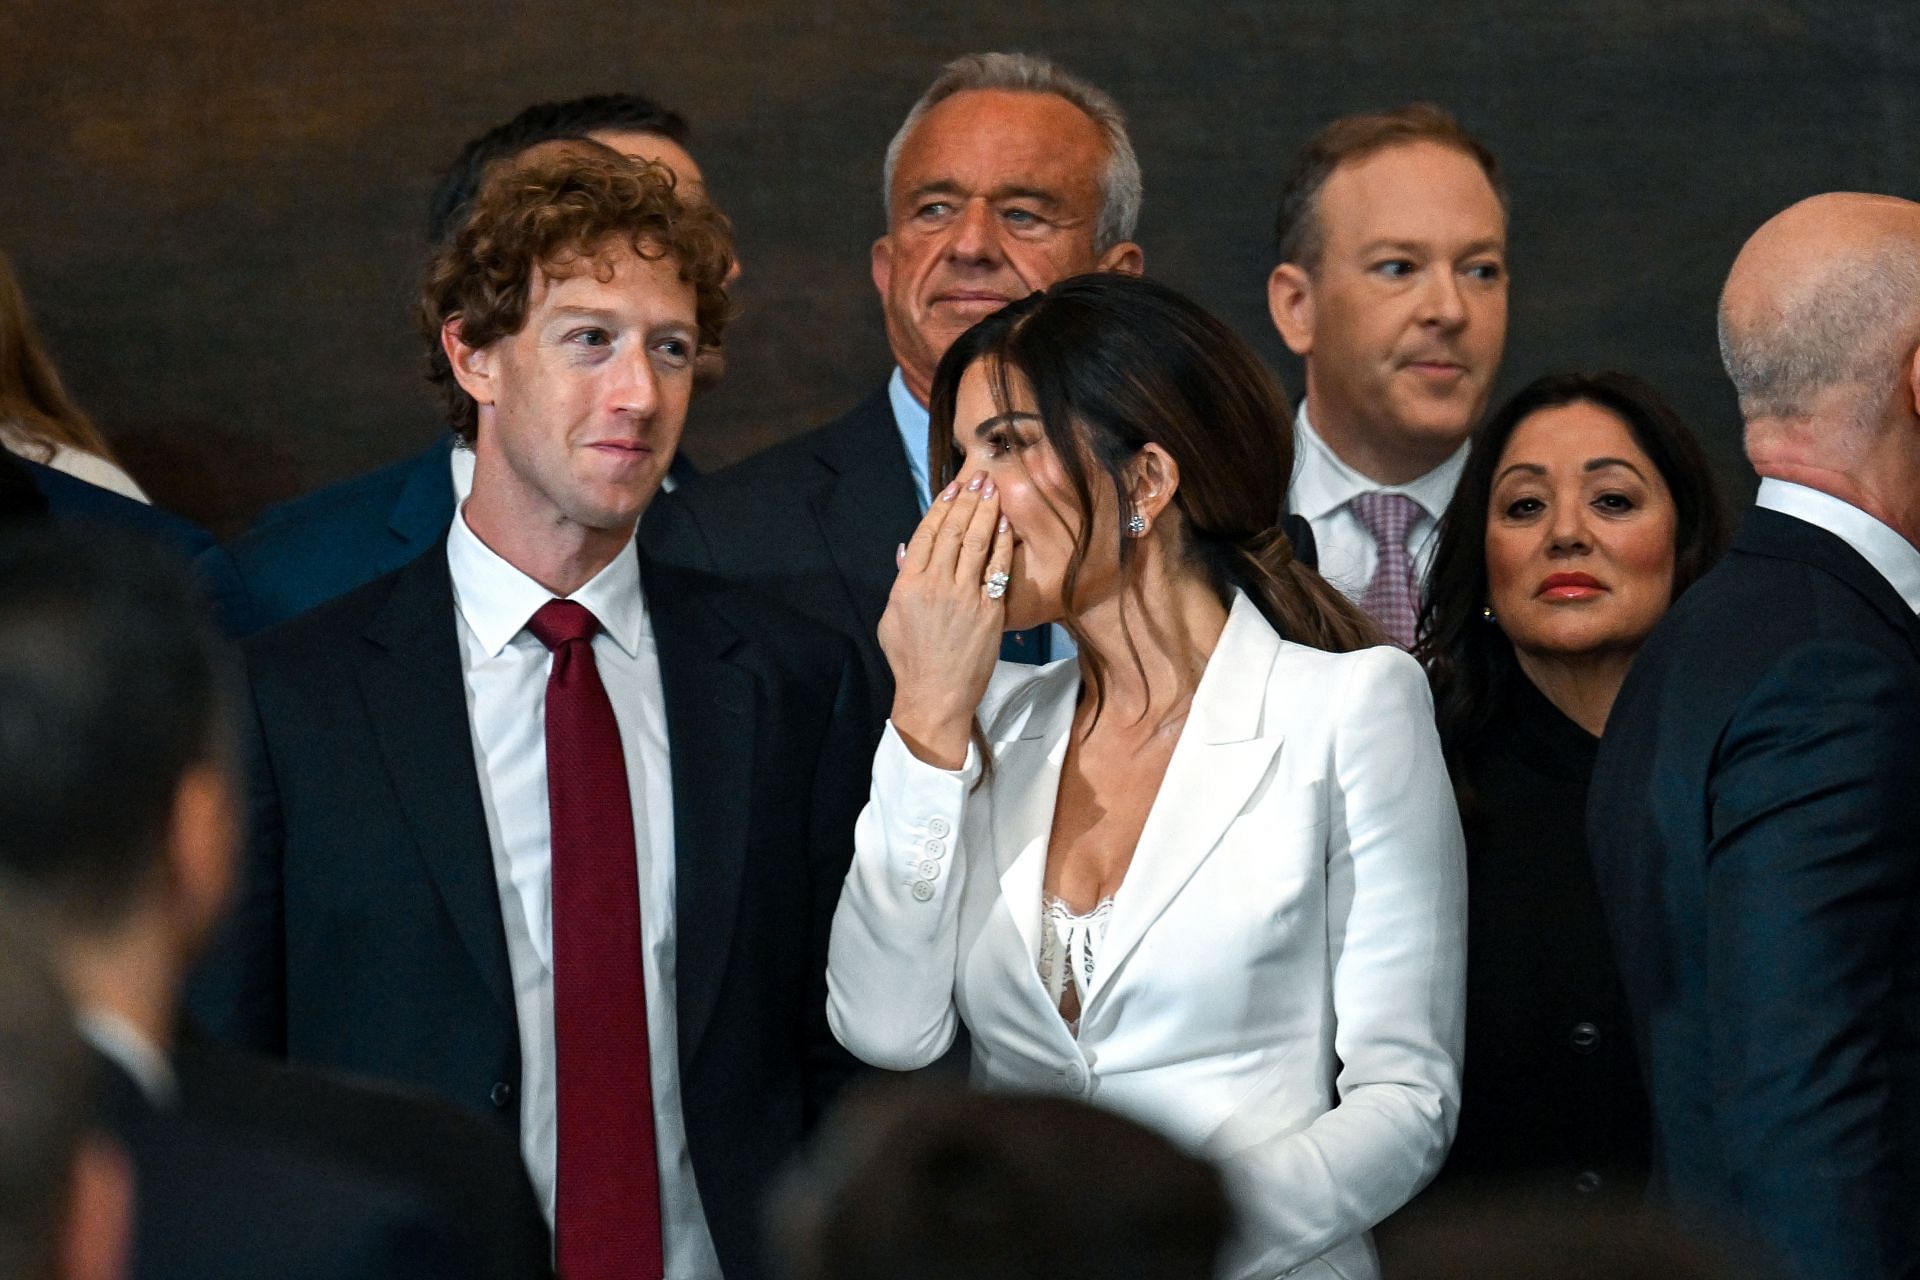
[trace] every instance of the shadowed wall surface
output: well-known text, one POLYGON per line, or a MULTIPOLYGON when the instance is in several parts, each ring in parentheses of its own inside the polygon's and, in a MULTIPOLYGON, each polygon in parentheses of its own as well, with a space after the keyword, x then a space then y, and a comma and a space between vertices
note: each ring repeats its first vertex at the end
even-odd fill
POLYGON ((1421 98, 1445 104, 1494 146, 1513 190, 1513 308, 1502 392, 1547 369, 1627 367, 1674 398, 1744 502, 1737 415, 1714 351, 1713 301, 1737 247, 1759 222, 1797 197, 1832 188, 1920 196, 1920 4, 1883 0, 1790 4, 1743 0, 1222 1, 1189 11, 1146 0, 1048 7, 701 0, 671 8, 580 3, 405 6, 377 0, 212 5, 14 0, 0 8, 0 234, 71 389, 160 502, 231 534, 268 502, 357 473, 418 449, 439 427, 410 313, 427 193, 463 140, 535 100, 638 88, 684 111, 716 199, 734 218, 745 265, 726 381, 696 403, 685 449, 704 468, 734 460, 836 414, 882 378, 888 363, 867 253, 883 224, 879 184, 883 148, 913 99, 947 57, 981 48, 1045 52, 1114 93, 1128 112, 1148 184, 1140 237, 1150 272, 1215 309, 1270 357, 1295 396, 1302 384, 1264 314, 1272 209, 1288 155, 1333 115, 1421 98))

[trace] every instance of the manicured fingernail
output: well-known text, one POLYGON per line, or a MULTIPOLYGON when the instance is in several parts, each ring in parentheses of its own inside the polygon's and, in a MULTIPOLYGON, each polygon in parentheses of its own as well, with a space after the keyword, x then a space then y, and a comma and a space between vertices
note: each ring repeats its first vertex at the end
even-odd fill
POLYGON ((906 550, 904 543, 899 543, 896 549, 896 564, 903 562, 906 550))
POLYGON ((941 500, 946 501, 953 501, 960 489, 961 482, 957 479, 944 489, 940 495, 941 500))
POLYGON ((1010 524, 1008 519, 1004 514, 999 518, 998 525, 998 532, 1005 533, 1010 531, 1010 524))
POLYGON ((981 491, 983 497, 993 497, 996 492, 996 488, 992 480, 988 478, 983 485, 981 491))
POLYGON ((985 479, 984 473, 975 473, 968 481, 967 488, 971 491, 976 491, 980 489, 985 479))

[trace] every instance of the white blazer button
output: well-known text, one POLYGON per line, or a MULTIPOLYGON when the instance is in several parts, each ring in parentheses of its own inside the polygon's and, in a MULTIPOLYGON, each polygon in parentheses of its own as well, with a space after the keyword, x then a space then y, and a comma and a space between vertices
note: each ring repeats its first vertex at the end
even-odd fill
POLYGON ((928 839, 923 846, 924 851, 930 858, 938 858, 944 855, 946 851, 945 843, 937 839, 928 839))
POLYGON ((930 859, 920 862, 917 869, 919 874, 925 879, 930 881, 938 877, 940 870, 941 864, 930 859))
POLYGON ((928 830, 931 835, 937 837, 943 837, 948 834, 951 828, 947 820, 940 817, 935 817, 928 822, 928 830))
POLYGON ((920 880, 913 883, 911 890, 912 896, 919 902, 929 901, 934 895, 933 885, 925 880, 920 880))
POLYGON ((1066 1080, 1069 1088, 1076 1092, 1083 1091, 1087 1083, 1087 1072, 1078 1064, 1072 1064, 1066 1070, 1066 1080))

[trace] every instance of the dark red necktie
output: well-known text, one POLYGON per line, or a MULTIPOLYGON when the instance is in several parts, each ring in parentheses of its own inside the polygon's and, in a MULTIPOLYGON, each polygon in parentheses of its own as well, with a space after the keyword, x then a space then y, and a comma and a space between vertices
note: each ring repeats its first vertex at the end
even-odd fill
POLYGON ((551 829, 551 880, 558 1127, 556 1253, 561 1280, 661 1280, 664 1268, 635 839, 629 785, 616 721, 590 646, 599 621, 574 601, 553 600, 538 610, 527 627, 553 654, 546 694, 545 724, 551 829))

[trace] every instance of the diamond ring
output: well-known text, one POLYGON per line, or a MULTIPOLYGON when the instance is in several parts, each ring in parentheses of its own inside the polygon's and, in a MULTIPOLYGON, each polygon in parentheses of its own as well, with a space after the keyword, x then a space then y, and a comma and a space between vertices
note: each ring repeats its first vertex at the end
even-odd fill
POLYGON ((990 599, 1000 599, 1005 595, 1010 581, 1010 575, 1005 571, 996 570, 988 575, 984 583, 985 594, 990 599))

